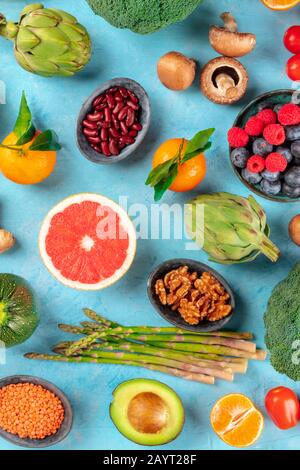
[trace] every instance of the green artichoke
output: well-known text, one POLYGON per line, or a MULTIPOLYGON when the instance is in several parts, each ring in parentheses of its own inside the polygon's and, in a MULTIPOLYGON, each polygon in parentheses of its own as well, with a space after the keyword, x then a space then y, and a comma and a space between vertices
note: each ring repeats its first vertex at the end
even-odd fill
POLYGON ((241 263, 253 261, 261 252, 273 262, 278 260, 280 254, 279 250, 273 242, 268 238, 270 231, 267 224, 266 215, 263 209, 251 195, 247 198, 228 193, 215 193, 201 195, 194 199, 186 207, 185 220, 188 234, 200 245, 209 256, 211 261, 223 264, 230 264, 241 263), (203 208, 204 212, 200 209, 203 208))
POLYGON ((91 55, 91 41, 88 33, 84 27, 78 23, 76 18, 66 12, 56 9, 46 8, 41 4, 32 4, 25 7, 20 15, 20 19, 18 24, 7 21, 3 15, 0 15, 0 34, 6 38, 14 41, 14 50, 16 59, 23 68, 30 72, 47 77, 56 76, 71 76, 83 69, 90 59, 91 55))

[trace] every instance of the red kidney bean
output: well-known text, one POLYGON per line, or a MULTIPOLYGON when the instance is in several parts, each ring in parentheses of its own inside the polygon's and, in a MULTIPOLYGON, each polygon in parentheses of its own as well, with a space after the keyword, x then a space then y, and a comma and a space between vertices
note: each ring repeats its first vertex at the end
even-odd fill
POLYGON ((123 100, 123 98, 119 91, 117 91, 114 96, 115 100, 118 102, 124 101, 123 100))
POLYGON ((109 145, 107 141, 105 141, 101 143, 101 149, 103 154, 107 156, 110 156, 111 154, 109 147, 109 145))
POLYGON ((116 130, 119 130, 120 128, 120 124, 117 118, 113 115, 112 114, 112 119, 113 125, 116 130))
POLYGON ((126 106, 119 112, 118 117, 118 119, 121 121, 125 119, 127 115, 128 109, 128 107, 126 106))
POLYGON ((108 91, 108 92, 113 94, 114 93, 118 91, 118 87, 116 85, 115 87, 111 87, 108 91))
POLYGON ((140 106, 139 105, 132 102, 133 101, 128 100, 127 102, 127 106, 131 107, 132 109, 136 111, 139 110, 140 106))
POLYGON ((115 139, 111 139, 109 143, 109 149, 112 155, 119 155, 120 152, 119 147, 116 140, 115 139))
POLYGON ((122 121, 120 124, 121 128, 121 131, 122 135, 127 135, 128 133, 128 129, 125 123, 125 122, 122 121))
POLYGON ((127 127, 131 128, 135 121, 136 116, 134 110, 130 108, 129 108, 127 113, 126 124, 127 127))
POLYGON ((138 98, 136 97, 135 93, 130 90, 127 90, 127 92, 130 98, 133 103, 138 104, 139 102, 138 98))
POLYGON ((137 131, 141 131, 143 128, 143 126, 139 123, 134 123, 132 127, 132 129, 136 130, 137 131))
POLYGON ((111 122, 109 121, 102 121, 98 123, 100 128, 105 128, 107 129, 111 127, 111 122))
POLYGON ((134 130, 130 130, 128 134, 130 137, 136 137, 138 133, 138 131, 134 130))
POLYGON ((102 128, 101 131, 100 136, 102 141, 107 141, 108 139, 109 133, 107 128, 102 128))
POLYGON ((97 123, 88 121, 89 120, 84 120, 82 123, 85 128, 92 129, 97 129, 97 123))
POLYGON ((119 114, 121 110, 125 107, 123 101, 122 102, 118 102, 118 103, 114 109, 113 112, 114 116, 115 115, 119 114))
POLYGON ((125 98, 127 98, 128 94, 127 89, 124 87, 119 87, 119 93, 125 98))
POLYGON ((97 113, 91 114, 91 113, 86 116, 86 118, 87 120, 92 122, 96 122, 102 119, 102 113, 98 112, 97 113))
POLYGON ((106 121, 111 121, 111 112, 109 108, 105 108, 104 113, 105 121, 108 122, 106 121))
POLYGON ((107 103, 110 109, 113 109, 115 106, 115 100, 112 94, 108 94, 107 97, 107 103))
POLYGON ((86 136, 90 137, 94 137, 98 136, 98 130, 93 129, 83 128, 83 132, 86 136))
POLYGON ((96 106, 95 109, 97 111, 103 111, 107 106, 107 104, 105 103, 101 103, 101 104, 96 106))
POLYGON ((97 144, 101 143, 101 138, 99 136, 95 137, 93 137, 87 136, 87 140, 92 144, 97 144))
POLYGON ((109 130, 109 133, 112 137, 117 139, 121 137, 121 134, 113 127, 112 126, 109 130))
POLYGON ((94 108, 102 103, 104 99, 104 96, 102 95, 98 95, 100 96, 96 97, 92 104, 92 105, 94 108))
POLYGON ((126 136, 122 136, 120 140, 119 139, 119 143, 122 145, 123 143, 127 145, 132 144, 136 141, 135 140, 134 138, 127 135, 126 136))

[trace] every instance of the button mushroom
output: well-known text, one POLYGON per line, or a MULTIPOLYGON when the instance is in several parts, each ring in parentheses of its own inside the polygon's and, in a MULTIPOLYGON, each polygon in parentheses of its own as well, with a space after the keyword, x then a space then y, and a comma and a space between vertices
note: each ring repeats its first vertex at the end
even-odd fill
POLYGON ((172 90, 177 91, 185 90, 191 86, 195 78, 196 70, 196 62, 180 53, 175 51, 171 51, 160 58, 157 65, 157 70, 158 76, 163 85, 172 90))
POLYGON ((205 96, 212 101, 218 104, 231 104, 242 98, 246 92, 248 83, 248 75, 246 70, 242 64, 234 58, 226 57, 217 57, 209 62, 202 70, 200 80, 200 88, 205 96))
POLYGON ((221 15, 221 18, 224 22, 224 27, 216 26, 211 26, 209 34, 209 39, 212 46, 219 54, 230 57, 241 57, 250 53, 254 48, 256 44, 256 35, 249 33, 242 33, 238 32, 237 24, 231 13, 226 12, 221 15))

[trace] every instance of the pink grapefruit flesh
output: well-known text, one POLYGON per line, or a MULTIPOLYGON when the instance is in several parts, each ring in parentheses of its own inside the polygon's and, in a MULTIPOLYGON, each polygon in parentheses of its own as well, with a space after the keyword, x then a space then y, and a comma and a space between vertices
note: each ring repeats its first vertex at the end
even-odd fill
POLYGON ((129 269, 134 259, 136 247, 136 234, 132 223, 127 214, 119 205, 107 198, 97 194, 84 193, 72 196, 62 201, 51 210, 44 220, 40 231, 39 244, 41 256, 48 270, 62 283, 72 288, 86 290, 100 290, 118 281, 129 269))

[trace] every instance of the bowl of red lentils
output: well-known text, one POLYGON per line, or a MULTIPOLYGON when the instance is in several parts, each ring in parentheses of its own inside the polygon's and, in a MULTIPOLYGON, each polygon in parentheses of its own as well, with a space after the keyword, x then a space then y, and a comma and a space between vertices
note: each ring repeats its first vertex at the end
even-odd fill
POLYGON ((69 401, 62 391, 53 384, 43 379, 37 377, 24 375, 18 375, 0 379, 0 436, 14 444, 22 447, 37 448, 47 447, 56 444, 66 438, 70 431, 72 426, 73 416, 72 409, 69 401))
POLYGON ((116 78, 108 81, 94 91, 91 96, 86 99, 80 111, 77 122, 77 143, 81 152, 86 158, 94 163, 105 164, 116 163, 123 160, 133 154, 142 143, 149 129, 151 117, 151 109, 149 97, 144 89, 140 84, 133 80, 128 78, 116 78))

